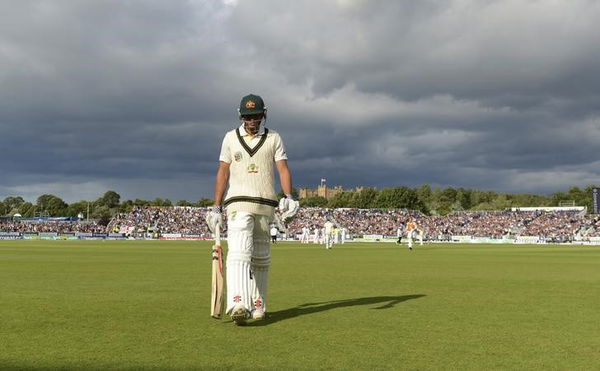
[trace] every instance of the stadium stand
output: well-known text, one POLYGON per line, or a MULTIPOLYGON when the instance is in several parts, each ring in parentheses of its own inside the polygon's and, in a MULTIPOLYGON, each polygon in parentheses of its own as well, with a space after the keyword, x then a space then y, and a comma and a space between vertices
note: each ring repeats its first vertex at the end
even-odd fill
MULTIPOLYGON (((303 227, 308 227, 311 232, 323 226, 328 217, 340 227, 346 228, 350 238, 359 238, 367 236, 395 237, 398 226, 407 222, 412 217, 425 231, 426 239, 430 241, 450 241, 457 236, 467 236, 473 238, 502 239, 510 238, 521 239, 525 236, 527 241, 566 242, 596 240, 600 243, 600 217, 571 210, 519 210, 495 212, 490 211, 454 213, 446 216, 429 216, 409 210, 354 209, 349 208, 333 209, 311 207, 301 209, 287 227, 287 237, 298 238, 303 227)), ((206 239, 212 237, 203 219, 208 208, 175 206, 171 207, 138 207, 129 213, 119 214, 112 219, 106 227, 93 222, 60 220, 0 220, 0 234, 14 236, 41 233, 72 234, 79 237, 88 237, 141 238, 206 239)))

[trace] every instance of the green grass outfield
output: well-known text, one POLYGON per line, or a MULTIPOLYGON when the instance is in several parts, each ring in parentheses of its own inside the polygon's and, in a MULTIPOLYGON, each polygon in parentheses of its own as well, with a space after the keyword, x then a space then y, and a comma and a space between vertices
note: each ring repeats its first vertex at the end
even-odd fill
POLYGON ((0 241, 0 369, 359 369, 554 370, 579 370, 600 369, 600 247, 455 245, 418 245, 413 252, 393 244, 347 244, 328 251, 320 246, 281 242, 273 247, 268 320, 236 328, 229 319, 215 320, 209 316, 210 286, 210 242, 187 241, 0 241))

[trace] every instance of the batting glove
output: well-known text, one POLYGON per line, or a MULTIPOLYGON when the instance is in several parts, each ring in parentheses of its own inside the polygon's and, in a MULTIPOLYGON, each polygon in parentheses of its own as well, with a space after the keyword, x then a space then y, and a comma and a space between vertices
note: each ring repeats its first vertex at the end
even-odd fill
POLYGON ((216 233, 217 227, 222 225, 222 207, 220 206, 213 206, 211 210, 206 214, 205 218, 209 229, 212 233, 216 233))
POLYGON ((279 203, 279 210, 281 214, 281 218, 284 220, 291 218, 296 215, 299 209, 299 202, 294 200, 291 195, 286 195, 286 197, 282 198, 279 203))

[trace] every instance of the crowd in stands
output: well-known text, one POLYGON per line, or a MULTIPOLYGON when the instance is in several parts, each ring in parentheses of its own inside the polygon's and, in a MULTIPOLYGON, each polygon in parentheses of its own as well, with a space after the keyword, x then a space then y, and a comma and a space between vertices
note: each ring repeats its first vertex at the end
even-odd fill
POLYGON ((106 227, 97 223, 96 221, 0 221, 0 232, 17 233, 58 233, 62 234, 71 233, 105 233, 106 227))
MULTIPOLYGON (((313 207, 300 208, 295 218, 287 224, 287 234, 291 236, 300 235, 306 226, 311 233, 316 229, 321 229, 328 218, 333 221, 341 228, 345 228, 351 236, 374 235, 395 236, 399 227, 406 224, 412 218, 422 228, 429 239, 444 240, 453 235, 498 238, 506 236, 536 236, 560 242, 573 240, 576 235, 589 237, 600 236, 600 217, 589 215, 576 211, 507 211, 461 212, 443 216, 427 216, 422 213, 406 210, 356 209, 332 209, 313 207)), ((159 233, 173 233, 192 234, 210 238, 210 233, 204 221, 204 216, 208 209, 191 207, 150 207, 137 209, 130 213, 116 216, 109 225, 109 230, 135 232, 155 231, 159 233)))
MULTIPOLYGON (((287 236, 300 235, 305 226, 312 233, 316 228, 321 228, 328 219, 348 231, 349 237, 367 235, 395 236, 398 229, 412 219, 423 229, 427 239, 444 240, 454 235, 495 238, 523 236, 536 236, 558 242, 570 241, 577 238, 600 237, 600 217, 576 211, 542 211, 461 212, 443 216, 427 216, 418 212, 402 210, 357 209, 332 209, 309 207, 301 208, 295 218, 287 224, 287 236)), ((115 216, 106 227, 92 222, 46 222, 0 221, 0 232, 47 232, 70 233, 84 232, 91 233, 120 233, 129 236, 180 234, 210 238, 211 235, 204 220, 208 207, 150 207, 136 208, 131 212, 115 216)), ((226 224, 222 229, 226 232, 226 224)))
POLYGON ((134 236, 148 233, 153 234, 171 234, 178 233, 188 235, 197 235, 201 237, 210 237, 210 233, 205 222, 205 218, 206 208, 182 206, 174 207, 154 207, 136 208, 131 213, 119 214, 110 221, 107 227, 107 232, 116 232, 134 236))

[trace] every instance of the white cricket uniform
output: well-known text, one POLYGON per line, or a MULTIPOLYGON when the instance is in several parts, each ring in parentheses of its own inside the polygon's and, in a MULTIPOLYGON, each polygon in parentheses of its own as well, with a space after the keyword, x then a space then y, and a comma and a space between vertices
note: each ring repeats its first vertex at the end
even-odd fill
POLYGON ((313 242, 314 244, 318 244, 320 243, 319 238, 319 228, 315 228, 313 235, 313 242))
POLYGON ((413 222, 409 222, 406 227, 408 244, 408 248, 412 250, 414 240, 418 237, 420 241, 420 245, 423 245, 423 231, 413 222))
POLYGON ((346 240, 346 236, 347 232, 346 228, 342 228, 341 231, 341 244, 344 244, 346 240))
POLYGON ((334 241, 333 240, 334 225, 331 221, 327 221, 324 225, 324 240, 325 248, 330 250, 333 246, 334 241))
POLYGON ((307 227, 303 227, 302 230, 302 232, 300 240, 301 243, 305 243, 305 244, 309 243, 309 228, 307 227))
POLYGON ((229 187, 224 202, 228 217, 228 250, 226 263, 227 297, 227 314, 231 313, 234 306, 241 305, 249 311, 258 310, 266 311, 269 268, 271 261, 269 237, 269 224, 273 221, 274 209, 278 204, 274 183, 274 172, 275 162, 288 159, 280 135, 262 126, 256 136, 250 136, 242 126, 228 132, 223 140, 219 160, 229 164, 229 187))

